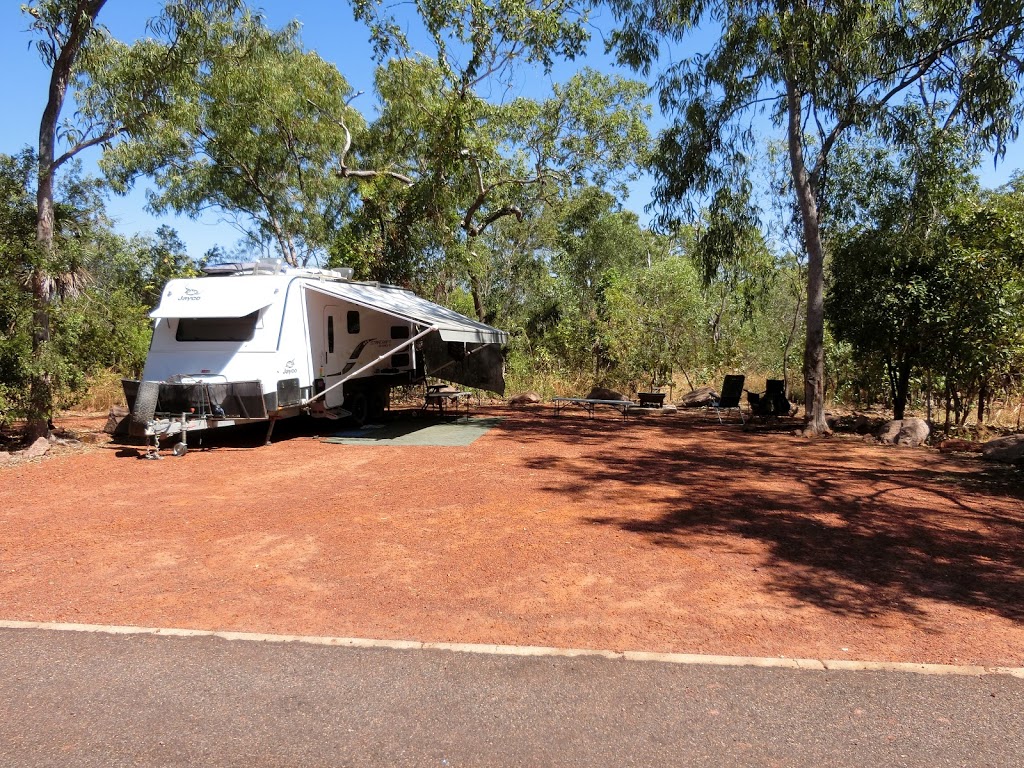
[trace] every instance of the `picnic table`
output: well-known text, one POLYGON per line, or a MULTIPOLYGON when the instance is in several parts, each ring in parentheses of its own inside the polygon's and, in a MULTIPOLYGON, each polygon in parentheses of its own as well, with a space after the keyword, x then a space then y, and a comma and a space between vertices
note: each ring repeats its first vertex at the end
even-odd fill
POLYGON ((424 404, 420 411, 426 411, 432 408, 436 410, 442 418, 453 410, 457 418, 463 408, 468 419, 470 413, 470 398, 474 396, 472 392, 461 391, 446 385, 427 385, 424 397, 424 404))

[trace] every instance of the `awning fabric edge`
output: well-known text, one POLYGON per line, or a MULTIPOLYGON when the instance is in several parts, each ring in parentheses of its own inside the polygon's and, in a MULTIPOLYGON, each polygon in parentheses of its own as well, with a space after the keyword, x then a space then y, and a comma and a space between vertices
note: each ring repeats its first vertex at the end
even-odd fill
POLYGON ((346 290, 347 284, 305 284, 305 289, 348 301, 354 304, 426 327, 436 327, 442 340, 450 342, 506 344, 509 335, 504 331, 476 322, 454 311, 408 293, 399 294, 403 303, 413 306, 397 307, 390 303, 386 295, 378 298, 370 294, 367 286, 357 286, 360 291, 346 290), (419 304, 422 311, 415 311, 419 304), (467 322, 459 322, 460 317, 467 322))

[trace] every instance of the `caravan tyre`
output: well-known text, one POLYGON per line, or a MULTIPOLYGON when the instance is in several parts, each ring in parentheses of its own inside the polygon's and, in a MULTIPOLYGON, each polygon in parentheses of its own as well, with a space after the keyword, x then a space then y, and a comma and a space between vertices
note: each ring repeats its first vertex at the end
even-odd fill
POLYGON ((346 397, 343 407, 351 413, 351 420, 360 427, 368 421, 369 413, 369 404, 368 399, 365 393, 356 391, 350 394, 346 397))
POLYGON ((368 398, 368 420, 375 422, 379 422, 384 416, 386 408, 385 403, 385 396, 378 392, 372 392, 368 398))
POLYGON ((141 381, 139 386, 131 418, 132 424, 143 429, 152 420, 155 414, 159 395, 160 381, 141 381))

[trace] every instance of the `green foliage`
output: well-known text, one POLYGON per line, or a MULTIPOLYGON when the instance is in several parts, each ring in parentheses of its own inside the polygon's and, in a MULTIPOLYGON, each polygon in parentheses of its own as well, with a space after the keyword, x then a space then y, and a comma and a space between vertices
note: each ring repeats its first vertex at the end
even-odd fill
POLYGON ((140 374, 150 341, 149 313, 168 279, 198 274, 175 230, 161 226, 153 237, 124 238, 112 231, 94 180, 82 177, 72 165, 58 189, 55 250, 49 260, 41 257, 35 243, 34 152, 26 150, 17 156, 0 155, 0 288, 0 421, 26 415, 30 410, 30 381, 46 372, 54 409, 73 405, 92 375, 111 368, 127 376, 140 374), (24 287, 30 273, 41 266, 54 275, 70 271, 79 276, 75 292, 65 291, 65 299, 52 305, 49 312, 50 338, 38 354, 33 354, 32 335, 33 296, 24 287))
POLYGON ((623 378, 648 385, 652 382, 662 383, 669 380, 673 371, 700 371, 706 374, 714 367, 709 359, 712 346, 707 343, 708 314, 698 273, 693 261, 684 257, 660 255, 651 265, 632 272, 615 274, 607 293, 608 343, 610 356, 617 361, 623 378))
MULTIPOLYGON (((487 281, 473 253, 484 247, 478 238, 502 219, 542 215, 543 209, 588 183, 623 191, 623 185, 635 177, 646 162, 649 138, 645 124, 644 87, 639 83, 585 69, 544 99, 516 99, 498 106, 483 99, 464 75, 425 57, 394 59, 377 71, 376 85, 381 104, 380 115, 363 134, 354 136, 353 148, 360 169, 346 167, 342 174, 359 180, 360 205, 332 248, 332 261, 341 263, 350 252, 358 271, 367 277, 415 285, 423 272, 440 274, 442 282, 454 278, 487 281)), ((482 293, 476 285, 473 299, 482 305, 482 293)))
POLYGON ((929 152, 908 157, 873 156, 876 168, 865 175, 873 181, 884 177, 905 179, 901 196, 898 186, 882 187, 873 207, 865 207, 870 227, 854 233, 836 249, 831 270, 832 285, 827 310, 838 340, 848 343, 868 380, 872 370, 884 372, 897 417, 902 417, 914 376, 927 376, 943 390, 958 422, 966 418, 970 401, 980 397, 983 404, 998 377, 1014 373, 1024 354, 1024 201, 1015 189, 978 195, 975 183, 958 183, 960 158, 953 152, 943 155, 929 142, 929 152))
MULTIPOLYGON (((277 31, 268 29, 259 17, 246 13, 206 24, 203 39, 194 43, 200 54, 188 73, 165 89, 156 117, 105 152, 101 164, 117 191, 125 192, 139 176, 150 176, 158 188, 149 194, 149 207, 157 213, 172 210, 196 217, 211 206, 231 215, 256 245, 269 239, 290 265, 304 264, 325 247, 350 203, 336 172, 348 137, 346 124, 359 125, 358 115, 345 104, 352 90, 334 67, 301 47, 296 23, 277 31)), ((121 45, 92 80, 103 84, 93 109, 120 110, 120 93, 132 93, 139 51, 121 45), (116 67, 108 65, 118 54, 124 58, 116 67)))
MULTIPOLYGON (((1020 25, 1021 5, 1015 0, 978 4, 966 0, 908 5, 896 2, 785 2, 770 5, 752 0, 693 0, 667 5, 657 0, 612 0, 621 27, 612 38, 621 60, 648 75, 667 46, 688 46, 701 29, 716 28, 721 32, 707 50, 689 48, 689 56, 665 64, 656 84, 662 109, 673 121, 661 135, 655 158, 656 183, 653 195, 661 207, 661 224, 675 227, 694 216, 700 204, 723 190, 741 186, 768 119, 786 139, 792 184, 808 266, 805 377, 809 431, 824 432, 824 240, 820 210, 840 197, 830 197, 828 166, 838 142, 851 136, 873 135, 898 146, 907 139, 907 111, 921 113, 945 128, 963 127, 973 147, 994 148, 999 155, 1015 132, 1021 105, 1017 85, 1024 70, 1024 26, 1020 25)), ((917 136, 912 118, 909 138, 917 136)))
MULTIPOLYGON (((556 58, 574 59, 582 53, 589 37, 587 12, 588 4, 569 0, 498 0, 492 3, 473 0, 417 0, 415 6, 424 30, 434 47, 437 63, 447 78, 471 87, 492 75, 508 76, 515 61, 538 64, 546 71, 550 70, 556 58)), ((380 0, 356 0, 352 3, 356 18, 370 25, 374 43, 381 58, 386 58, 395 53, 408 53, 410 46, 405 33, 406 23, 400 24, 390 13, 391 7, 380 0)))

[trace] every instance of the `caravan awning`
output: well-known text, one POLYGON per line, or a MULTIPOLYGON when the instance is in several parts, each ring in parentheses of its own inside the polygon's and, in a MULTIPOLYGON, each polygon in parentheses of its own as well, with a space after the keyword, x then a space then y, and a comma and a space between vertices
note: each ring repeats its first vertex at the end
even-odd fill
POLYGON ((277 299, 282 287, 281 279, 272 277, 252 277, 243 282, 224 278, 218 279, 208 278, 173 280, 168 283, 162 294, 159 306, 149 314, 153 318, 236 318, 246 316, 271 304, 277 299))
POLYGON ((399 288, 346 282, 306 283, 306 289, 342 299, 362 307, 374 310, 427 327, 436 326, 443 341, 476 343, 485 344, 489 343, 506 344, 508 339, 508 333, 469 318, 443 306, 425 300, 408 291, 399 288))

